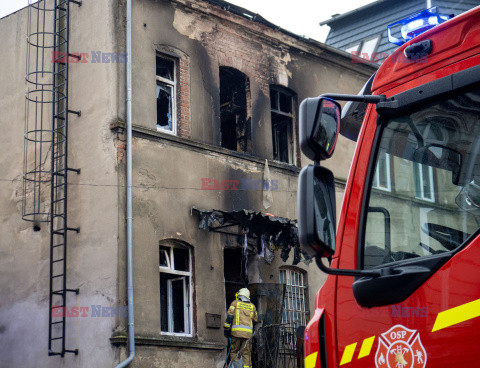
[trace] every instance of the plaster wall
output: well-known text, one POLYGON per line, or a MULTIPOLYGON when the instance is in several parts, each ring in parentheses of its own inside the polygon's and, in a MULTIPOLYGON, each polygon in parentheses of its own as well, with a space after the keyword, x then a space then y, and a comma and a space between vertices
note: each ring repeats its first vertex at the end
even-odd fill
MULTIPOLYGON (((22 221, 22 180, 26 85, 25 74, 27 23, 27 8, 0 19, 1 48, 0 63, 3 71, 0 75, 0 126, 3 130, 0 139, 0 274, 0 367, 109 367, 117 358, 108 338, 118 321, 111 317, 91 317, 91 308, 88 317, 67 318, 66 349, 79 349, 79 355, 67 354, 64 358, 48 356, 49 260, 49 225, 44 223, 38 232, 33 231, 33 223, 22 221)), ((80 295, 69 293, 66 306, 90 307, 94 305, 117 306, 117 239, 119 234, 117 174, 115 152, 109 123, 118 117, 118 64, 79 63, 70 65, 70 108, 82 110, 82 117, 70 116, 69 165, 74 168, 81 168, 81 175, 69 173, 68 212, 69 226, 82 228, 79 234, 71 233, 68 238, 67 288, 80 288, 80 295)), ((71 19, 70 48, 72 52, 115 52, 115 23, 114 0, 84 1, 82 7, 71 4, 71 19)), ((46 66, 51 65, 51 55, 46 54, 46 66)))

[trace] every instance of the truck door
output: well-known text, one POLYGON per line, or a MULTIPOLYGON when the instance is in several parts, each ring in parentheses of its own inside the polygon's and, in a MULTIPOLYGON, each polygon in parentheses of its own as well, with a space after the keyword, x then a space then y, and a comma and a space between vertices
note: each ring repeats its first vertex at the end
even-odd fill
POLYGON ((441 368, 480 366, 478 347, 480 339, 480 225, 480 89, 476 88, 402 113, 397 116, 381 117, 378 126, 374 115, 367 125, 362 146, 373 147, 360 152, 352 185, 342 241, 339 268, 380 269, 383 276, 358 278, 338 276, 336 320, 337 324, 337 360, 340 367, 391 368, 419 368, 430 367, 441 368))

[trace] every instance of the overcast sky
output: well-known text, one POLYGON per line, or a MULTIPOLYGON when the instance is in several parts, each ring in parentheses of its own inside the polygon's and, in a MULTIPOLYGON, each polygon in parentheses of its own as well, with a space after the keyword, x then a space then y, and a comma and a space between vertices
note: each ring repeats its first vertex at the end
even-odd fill
MULTIPOLYGON (((334 14, 341 14, 375 1, 376 0, 230 0, 230 2, 252 11, 261 15, 266 19, 279 26, 295 33, 315 39, 320 41, 324 41, 328 33, 328 26, 319 27, 319 22, 328 19, 334 14)), ((0 0, 0 18, 28 5, 28 0, 0 0)), ((90 1, 98 1, 96 0, 87 0, 90 1)))

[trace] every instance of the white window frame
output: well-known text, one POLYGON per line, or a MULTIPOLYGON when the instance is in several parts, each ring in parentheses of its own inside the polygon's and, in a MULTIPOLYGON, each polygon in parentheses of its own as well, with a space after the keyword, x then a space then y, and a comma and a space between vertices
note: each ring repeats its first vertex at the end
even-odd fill
POLYGON ((354 55, 363 58, 363 54, 366 52, 365 47, 366 44, 371 41, 376 41, 374 46, 372 50, 369 54, 368 56, 369 60, 373 60, 373 54, 375 54, 378 48, 381 38, 380 34, 376 36, 365 40, 360 41, 345 48, 345 51, 351 55, 354 55))
MULTIPOLYGON (((276 96, 277 109, 271 107, 270 109, 271 121, 272 119, 272 113, 284 116, 291 119, 291 123, 289 128, 288 137, 288 143, 289 147, 287 147, 288 161, 283 163, 294 165, 294 160, 295 142, 294 133, 295 117, 294 113, 295 103, 295 92, 287 91, 274 85, 270 85, 270 98, 272 98, 272 90, 276 91, 277 95, 276 96), (287 96, 291 98, 291 113, 287 113, 280 110, 280 93, 287 96)), ((272 136, 274 132, 273 125, 273 121, 271 122, 272 128, 272 136)), ((275 137, 277 145, 278 145, 278 139, 279 138, 275 137)), ((275 161, 283 162, 277 159, 275 161)), ((273 150, 277 149, 273 146, 273 150)))
POLYGON ((390 156, 388 153, 384 152, 380 152, 380 154, 384 154, 385 155, 386 165, 386 172, 382 173, 387 179, 387 187, 384 187, 380 185, 380 178, 379 161, 377 161, 377 163, 373 180, 372 186, 373 188, 389 192, 391 192, 391 181, 390 160, 390 156))
MULTIPOLYGON (((174 135, 177 135, 177 89, 176 87, 177 83, 176 79, 177 73, 177 60, 171 57, 166 56, 162 54, 156 53, 156 58, 159 58, 171 61, 173 62, 173 81, 169 79, 156 75, 156 82, 155 86, 156 94, 157 99, 157 87, 159 83, 163 83, 172 88, 172 99, 171 97, 172 105, 172 131, 161 127, 156 124, 157 130, 158 131, 174 135)), ((156 111, 157 115, 159 113, 156 111)))
POLYGON ((170 266, 159 266, 159 273, 167 273, 171 275, 178 275, 179 277, 175 279, 167 279, 167 303, 168 327, 169 331, 161 331, 161 335, 179 336, 188 337, 193 337, 193 315, 192 311, 193 299, 192 270, 192 256, 191 249, 187 247, 183 247, 172 245, 161 244, 160 246, 169 248, 169 254, 167 254, 167 264, 170 266), (173 332, 173 309, 171 299, 172 301, 172 281, 183 279, 184 290, 185 294, 184 299, 184 315, 185 331, 189 331, 186 333, 179 333, 173 332), (175 261, 173 252, 174 248, 180 248, 188 250, 188 257, 189 271, 185 271, 175 270, 175 261), (188 285, 186 282, 186 277, 188 277, 188 285))
POLYGON ((366 52, 365 47, 365 45, 371 41, 375 41, 375 44, 371 51, 369 57, 371 61, 373 55, 377 50, 379 44, 380 38, 380 36, 377 36, 363 41, 362 41, 360 50, 360 54, 362 57, 362 54, 366 52))
POLYGON ((415 197, 418 199, 429 202, 435 202, 434 182, 433 177, 433 168, 430 166, 428 166, 428 174, 430 182, 430 190, 431 196, 430 198, 425 196, 423 184, 425 179, 421 168, 421 164, 413 162, 414 176, 414 180, 419 181, 418 186, 419 190, 417 190, 417 185, 415 185, 415 197))
POLYGON ((307 298, 308 297, 305 273, 299 270, 288 268, 280 268, 280 284, 286 284, 286 289, 285 296, 282 319, 282 323, 290 326, 291 327, 306 326, 308 321, 307 298), (296 303, 300 299, 300 309, 297 310, 296 303), (294 319, 299 315, 300 319, 298 323, 294 319), (284 273, 284 277, 282 277, 282 273, 284 273))

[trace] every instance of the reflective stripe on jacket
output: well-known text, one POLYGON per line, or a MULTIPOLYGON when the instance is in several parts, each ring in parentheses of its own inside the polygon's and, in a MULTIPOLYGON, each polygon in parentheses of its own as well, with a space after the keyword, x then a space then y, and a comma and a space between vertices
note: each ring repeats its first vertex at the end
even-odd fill
POLYGON ((250 338, 253 333, 253 322, 258 322, 257 312, 255 307, 253 303, 236 300, 234 300, 227 311, 227 315, 234 317, 233 322, 231 327, 232 335, 233 336, 241 338, 250 338))

